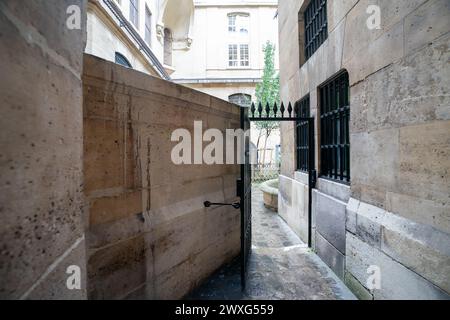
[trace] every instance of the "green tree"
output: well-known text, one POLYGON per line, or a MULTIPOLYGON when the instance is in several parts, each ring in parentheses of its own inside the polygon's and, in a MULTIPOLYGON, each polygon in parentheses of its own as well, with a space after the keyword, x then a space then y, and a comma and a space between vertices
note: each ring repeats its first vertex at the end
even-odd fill
MULTIPOLYGON (((274 44, 269 41, 263 46, 264 58, 264 67, 262 81, 256 85, 256 90, 257 106, 261 103, 264 110, 266 105, 273 106, 275 102, 280 107, 279 84, 279 76, 276 71, 274 62, 275 48, 274 44)), ((273 131, 279 128, 279 122, 267 121, 259 121, 254 124, 259 131, 257 143, 257 149, 259 150, 260 139, 264 136, 263 163, 265 160, 265 150, 267 146, 267 140, 273 131)))

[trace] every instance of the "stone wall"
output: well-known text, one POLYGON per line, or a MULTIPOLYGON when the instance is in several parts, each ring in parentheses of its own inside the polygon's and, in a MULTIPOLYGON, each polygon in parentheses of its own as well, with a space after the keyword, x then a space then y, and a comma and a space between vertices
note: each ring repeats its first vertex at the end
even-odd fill
POLYGON ((87 235, 88 259, 88 295, 90 299, 123 298, 173 299, 182 297, 225 262, 236 256, 240 250, 240 211, 230 207, 204 208, 203 201, 230 202, 236 200, 236 179, 239 174, 239 165, 174 165, 171 160, 171 150, 178 142, 170 142, 171 134, 176 128, 185 128, 192 132, 195 120, 203 120, 203 129, 216 128, 222 130, 239 127, 239 109, 231 104, 205 94, 113 64, 86 54, 85 58, 84 89, 84 147, 85 189, 89 210, 89 225, 87 235))
MULTIPOLYGON (((450 178, 450 100, 448 92, 450 85, 449 51, 450 27, 450 3, 445 0, 423 0, 375 1, 381 9, 381 29, 369 30, 365 24, 370 15, 365 12, 372 0, 328 0, 328 38, 309 60, 304 63, 291 57, 299 57, 303 49, 299 45, 303 36, 297 14, 305 9, 308 1, 280 1, 279 10, 281 98, 285 101, 296 101, 309 93, 311 98, 311 112, 318 120, 318 86, 341 70, 347 70, 350 78, 351 183, 349 187, 320 179, 313 195, 313 220, 315 248, 321 258, 363 298, 373 299, 400 298, 448 298, 450 258, 450 178), (367 268, 371 265, 379 265, 382 277, 381 290, 367 289, 367 268)), ((295 174, 295 137, 292 124, 282 124, 282 179, 290 178, 299 182, 292 185, 290 193, 306 192, 306 181, 295 174)), ((319 122, 316 120, 316 170, 320 165, 317 142, 320 132, 319 122)), ((288 209, 302 217, 304 203, 288 209)), ((292 222, 294 229, 302 229, 299 225, 292 222)))
POLYGON ((86 30, 69 30, 66 26, 68 5, 78 5, 82 14, 81 26, 85 24, 85 0, 40 0, 30 1, 2 0, 0 4, 0 96, 2 112, 0 119, 0 247, 0 299, 82 299, 86 297, 85 282, 85 266, 84 215, 82 159, 82 87, 81 83, 82 61, 86 30), (81 267, 82 290, 70 290, 66 287, 67 269, 71 264, 81 267))

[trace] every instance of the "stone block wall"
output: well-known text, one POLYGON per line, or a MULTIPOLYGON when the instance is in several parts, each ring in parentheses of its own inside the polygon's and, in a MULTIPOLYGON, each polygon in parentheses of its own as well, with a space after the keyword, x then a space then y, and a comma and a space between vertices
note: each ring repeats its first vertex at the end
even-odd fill
POLYGON ((221 130, 239 128, 239 109, 226 102, 202 93, 113 64, 86 54, 84 61, 86 70, 83 76, 84 94, 84 147, 85 189, 89 212, 87 239, 88 261, 88 297, 92 299, 121 298, 175 299, 182 297, 223 264, 237 255, 240 250, 240 211, 230 207, 204 208, 203 202, 207 200, 214 202, 231 202, 236 200, 236 180, 239 175, 239 165, 174 165, 171 160, 171 150, 178 142, 171 142, 171 134, 175 129, 186 128, 192 133, 195 119, 203 121, 203 129, 216 128, 221 130))
POLYGON ((0 299, 81 299, 86 298, 84 217, 82 158, 83 146, 82 91, 81 78, 83 62, 82 55, 86 39, 86 30, 69 30, 66 26, 67 15, 66 10, 71 5, 79 6, 81 14, 81 25, 85 26, 85 0, 42 0, 30 1, 2 0, 0 6, 0 103, 1 107, 0 128, 0 294, 0 299), (67 268, 72 265, 80 266, 81 273, 81 290, 69 290, 66 285, 67 268))
MULTIPOLYGON (((351 183, 349 187, 337 185, 320 178, 313 194, 313 226, 316 250, 320 257, 363 298, 372 299, 407 298, 448 298, 449 291, 450 203, 450 100, 448 92, 450 85, 449 49, 450 37, 450 3, 445 0, 401 0, 395 1, 343 0, 327 0, 328 38, 308 61, 301 61, 302 29, 298 13, 305 9, 309 1, 287 0, 279 3, 280 61, 281 96, 284 101, 297 101, 309 93, 311 100, 311 114, 318 119, 318 86, 342 70, 347 70, 350 80, 350 103, 351 183), (367 268, 371 265, 380 266, 382 279, 381 289, 369 290, 367 283, 367 268), (371 30, 366 26, 368 5, 378 5, 381 10, 381 28, 371 30)), ((293 124, 282 124, 282 184, 286 177, 295 179, 295 138, 293 124)), ((319 145, 320 123, 316 119, 316 170, 320 169, 319 145)), ((299 213, 304 209, 304 203, 290 210, 299 213)), ((296 223, 290 222, 294 229, 302 228, 296 223)), ((289 211, 280 207, 280 215, 289 211)), ((287 182, 280 190, 288 188, 287 182)))

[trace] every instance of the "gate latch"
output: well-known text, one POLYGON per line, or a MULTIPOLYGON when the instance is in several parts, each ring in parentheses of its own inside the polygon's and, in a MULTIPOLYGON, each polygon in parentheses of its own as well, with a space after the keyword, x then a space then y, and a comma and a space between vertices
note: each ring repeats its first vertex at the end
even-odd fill
POLYGON ((240 207, 240 203, 234 203, 230 204, 224 203, 212 203, 209 201, 205 201, 204 204, 204 206, 208 208, 208 207, 215 206, 231 206, 236 209, 239 209, 240 207))

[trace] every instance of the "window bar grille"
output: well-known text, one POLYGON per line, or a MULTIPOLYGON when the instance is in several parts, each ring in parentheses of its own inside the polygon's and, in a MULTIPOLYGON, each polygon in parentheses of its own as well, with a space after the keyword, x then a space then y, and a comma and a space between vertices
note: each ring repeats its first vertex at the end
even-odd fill
MULTIPOLYGON (((297 148, 297 169, 304 172, 308 172, 309 168, 309 126, 308 121, 297 121, 296 126, 297 148)), ((298 113, 298 117, 309 118, 310 116, 310 99, 309 94, 296 103, 296 107, 295 108, 298 113)))
POLYGON ((326 8, 327 4, 327 0, 311 0, 304 13, 305 29, 305 52, 306 60, 310 58, 314 53, 327 38, 328 37, 327 24, 327 10, 326 8))
POLYGON ((348 73, 345 72, 332 79, 321 87, 319 96, 320 100, 320 125, 321 137, 320 141, 321 163, 320 173, 322 177, 343 182, 350 182, 350 151, 349 128, 350 107, 349 102, 349 84, 348 73))

